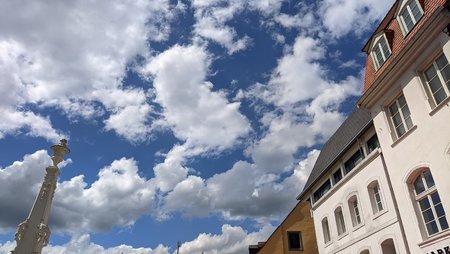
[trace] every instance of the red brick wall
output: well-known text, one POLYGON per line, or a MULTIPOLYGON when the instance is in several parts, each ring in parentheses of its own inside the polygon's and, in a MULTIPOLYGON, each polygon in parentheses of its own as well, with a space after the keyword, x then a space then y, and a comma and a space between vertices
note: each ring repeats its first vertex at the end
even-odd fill
POLYGON ((425 22, 434 12, 439 6, 444 6, 448 0, 420 0, 420 4, 421 4, 424 11, 424 15, 409 34, 404 38, 400 27, 400 23, 396 19, 392 19, 387 25, 384 29, 393 31, 393 35, 391 47, 392 53, 391 55, 380 69, 376 72, 370 53, 367 56, 366 60, 366 64, 364 86, 364 92, 366 92, 373 84, 376 80, 389 66, 392 62, 398 55, 405 46, 414 36, 421 28, 425 22))

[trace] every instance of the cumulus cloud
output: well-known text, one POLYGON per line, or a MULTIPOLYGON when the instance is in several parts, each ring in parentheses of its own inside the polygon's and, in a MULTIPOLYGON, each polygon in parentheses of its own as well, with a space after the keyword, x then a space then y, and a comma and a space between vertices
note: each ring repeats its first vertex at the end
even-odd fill
POLYGON ((206 216, 212 214, 219 214, 224 218, 228 220, 234 220, 246 218, 251 218, 261 222, 280 219, 280 217, 288 212, 296 202, 295 197, 300 193, 315 162, 319 153, 316 149, 307 154, 298 164, 291 174, 291 175, 284 179, 280 179, 280 175, 265 173, 254 164, 242 161, 236 162, 232 168, 222 173, 217 174, 206 180, 196 176, 190 176, 176 185, 175 188, 164 197, 159 212, 166 216, 172 213, 178 212, 188 217, 197 216, 206 216))
MULTIPOLYGON (((84 180, 84 175, 75 176, 70 180, 58 183, 50 218, 50 223, 56 230, 68 232, 101 231, 109 231, 114 225, 122 227, 130 226, 142 215, 148 213, 154 196, 154 189, 150 181, 139 176, 136 160, 123 158, 113 162, 99 171, 98 179, 89 186, 84 180)), ((42 182, 46 167, 52 163, 46 151, 42 150, 25 156, 22 161, 16 161, 11 165, 0 170, 0 203, 5 204, 0 207, 1 214, 0 224, 3 229, 14 228, 25 219, 29 211, 42 182)))
MULTIPOLYGON (((25 9, 20 2, 1 1, 0 20, 0 73, 2 77, 0 91, 9 91, 0 95, 0 110, 9 112, 28 104, 36 105, 41 109, 48 107, 58 108, 72 119, 80 117, 89 119, 104 116, 108 118, 105 122, 105 129, 116 131, 118 135, 135 142, 145 140, 151 130, 146 126, 151 120, 149 115, 152 110, 139 89, 128 89, 121 84, 136 56, 147 57, 149 53, 148 42, 165 40, 169 34, 172 15, 168 0, 156 0, 154 1, 131 1, 61 2, 54 1, 42 2, 30 2, 25 9), (111 105, 111 101, 120 101, 124 96, 133 97, 137 93, 141 94, 139 99, 130 104, 123 105, 111 105)), ((40 115, 35 111, 23 110, 21 121, 13 121, 14 115, 9 114, 10 122, 4 122, 0 128, 1 135, 23 133, 33 136, 41 136, 51 140, 60 133, 53 128, 49 119, 40 115)))
POLYGON ((324 26, 333 37, 338 38, 342 37, 350 33, 360 35, 372 28, 374 23, 384 17, 387 12, 394 2, 394 0, 384 1, 360 0, 324 0, 319 3, 319 11, 318 11, 324 26))
POLYGON ((239 254, 248 252, 248 245, 257 243, 257 242, 268 238, 274 229, 274 227, 270 225, 266 225, 256 232, 250 233, 246 232, 243 228, 231 226, 231 225, 227 224, 223 225, 221 234, 213 235, 214 234, 204 233, 200 234, 197 238, 189 242, 183 243, 180 248, 180 253, 191 254, 203 253, 220 254, 239 254))
POLYGON ((193 45, 189 46, 182 46, 176 45, 155 57, 142 71, 152 79, 155 93, 155 101, 160 104, 163 109, 162 116, 159 123, 170 128, 178 139, 185 142, 180 145, 175 145, 166 155, 165 160, 154 168, 157 184, 162 191, 169 191, 179 182, 187 177, 188 169, 183 166, 186 159, 198 155, 206 156, 207 154, 214 153, 233 148, 250 130, 250 124, 246 117, 239 112, 240 102, 229 102, 224 93, 219 91, 213 91, 213 84, 206 80, 211 62, 211 56, 201 47, 193 45))
MULTIPOLYGON (((85 235, 76 236, 72 237, 70 241, 64 245, 56 246, 50 244, 43 249, 41 253, 48 254, 120 254, 124 253, 135 254, 168 254, 169 252, 168 247, 160 245, 154 249, 148 248, 135 248, 131 246, 127 245, 121 245, 113 247, 107 248, 94 243, 90 239, 90 235, 85 234, 85 235)), ((9 242, 0 245, 0 254, 7 254, 16 247, 16 243, 7 241, 9 242)))

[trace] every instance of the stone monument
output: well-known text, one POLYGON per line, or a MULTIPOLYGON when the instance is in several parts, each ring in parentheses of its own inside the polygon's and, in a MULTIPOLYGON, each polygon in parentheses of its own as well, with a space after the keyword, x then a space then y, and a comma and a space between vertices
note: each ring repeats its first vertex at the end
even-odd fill
POLYGON ((43 183, 37 196, 30 213, 26 220, 19 224, 15 236, 17 244, 16 248, 10 253, 15 254, 40 254, 43 247, 45 247, 48 243, 51 232, 48 226, 48 219, 54 194, 57 183, 57 179, 60 174, 58 164, 63 161, 64 155, 70 152, 70 150, 67 146, 67 140, 62 139, 59 144, 53 145, 51 148, 54 153, 51 158, 53 162, 53 165, 47 167, 43 183))

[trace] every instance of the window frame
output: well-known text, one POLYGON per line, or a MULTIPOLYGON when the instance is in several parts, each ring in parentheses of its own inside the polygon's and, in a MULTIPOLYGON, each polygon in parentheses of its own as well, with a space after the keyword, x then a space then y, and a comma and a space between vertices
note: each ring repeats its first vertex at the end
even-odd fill
POLYGON ((337 232, 339 237, 343 236, 347 233, 347 229, 345 224, 345 220, 343 212, 343 208, 342 206, 338 206, 334 211, 334 213, 336 224, 337 232))
POLYGON ((321 222, 322 226, 322 231, 324 240, 324 244, 328 244, 332 241, 331 236, 330 226, 327 217, 324 217, 321 222), (326 226, 325 224, 326 222, 326 226))
POLYGON ((440 51, 433 58, 425 67, 421 69, 420 74, 424 84, 425 89, 429 99, 432 109, 436 108, 446 102, 450 96, 450 80, 446 83, 441 71, 438 67, 437 60, 443 57, 447 60, 447 66, 449 66, 450 64, 449 58, 445 54, 444 52, 440 51), (443 90, 446 96, 446 97, 438 103, 434 95, 438 93, 435 92, 434 94, 431 88, 430 83, 426 74, 426 71, 432 67, 435 69, 436 73, 435 79, 437 77, 440 82, 441 87, 437 90, 443 90))
POLYGON ((356 195, 357 194, 353 195, 347 201, 351 217, 352 224, 353 228, 356 228, 362 225, 363 225, 362 215, 360 201, 359 203, 358 196, 356 195), (356 203, 356 207, 355 205, 356 203))
POLYGON ((450 230, 449 224, 447 218, 439 193, 437 189, 430 169, 426 168, 420 171, 412 180, 410 183, 410 191, 413 198, 414 204, 417 209, 418 217, 420 217, 420 223, 423 228, 423 232, 425 232, 428 238, 449 230, 450 230), (428 210, 430 210, 433 217, 431 218, 434 220, 429 220, 428 223, 434 221, 437 227, 437 231, 430 233, 428 229, 424 214, 428 210), (417 194, 416 187, 416 183, 419 179, 422 183, 423 188, 424 186, 424 190, 417 194), (433 186, 428 186, 427 179, 426 181, 425 173, 429 173, 433 182, 433 186), (427 199, 430 207, 423 210, 420 201, 427 199), (436 211, 436 207, 440 204, 442 207, 443 215, 439 217, 436 211), (435 203, 432 196, 432 195, 436 193, 440 202, 437 206, 435 203), (440 220, 443 216, 448 228, 442 228, 441 222, 440 220))
POLYGON ((399 95, 388 104, 385 110, 387 114, 390 126, 393 134, 392 136, 394 140, 394 141, 399 139, 404 136, 409 131, 414 128, 414 123, 412 117, 411 111, 409 108, 408 102, 407 102, 406 98, 403 93, 400 93, 399 95), (408 126, 403 109, 406 107, 409 113, 409 118, 412 126, 408 126), (400 116, 401 124, 400 124, 396 126, 395 123, 394 118, 397 114, 400 116), (391 109, 394 104, 396 105, 397 109, 396 115, 392 113, 391 109), (400 134, 397 128, 398 126, 403 125, 404 129, 404 132, 400 134), (402 108, 399 101, 402 96, 405 102, 404 106, 402 108))
POLYGON ((287 233, 288 247, 289 251, 301 251, 303 250, 303 246, 302 237, 301 231, 287 231, 287 233), (298 235, 299 248, 296 248, 292 247, 291 236, 291 235, 295 235, 293 234, 298 235))
POLYGON ((386 209, 385 203, 383 199, 383 196, 380 185, 378 180, 373 180, 367 187, 372 208, 373 215, 376 216, 382 213, 387 210, 386 209), (375 189, 376 190, 378 191, 376 193, 375 189), (381 205, 381 210, 380 207, 380 203, 381 205))
POLYGON ((375 69, 377 71, 383 66, 392 54, 392 50, 390 46, 386 36, 384 32, 382 34, 375 38, 374 38, 372 47, 370 52, 372 60, 373 60, 375 69), (386 56, 383 48, 381 44, 384 41, 388 50, 389 54, 386 56), (379 50, 379 54, 380 52, 382 59, 382 63, 376 54, 375 50, 379 50))
POLYGON ((424 15, 424 11, 422 7, 422 6, 418 0, 407 0, 409 1, 405 1, 406 3, 399 9, 396 17, 400 24, 400 26, 404 39, 410 33, 423 17, 424 15), (415 2, 418 8, 421 15, 417 20, 413 13, 412 14, 411 4, 413 1, 415 2), (413 24, 409 30, 408 28, 403 14, 406 11, 410 17, 413 24))

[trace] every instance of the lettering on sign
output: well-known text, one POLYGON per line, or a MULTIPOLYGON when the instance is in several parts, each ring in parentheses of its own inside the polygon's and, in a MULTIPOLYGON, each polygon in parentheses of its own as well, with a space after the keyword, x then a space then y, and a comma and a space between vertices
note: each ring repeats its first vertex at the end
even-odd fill
POLYGON ((434 250, 436 251, 427 252, 427 254, 450 254, 450 246, 445 247, 440 249, 434 250))

